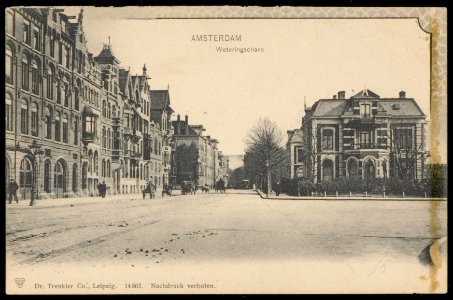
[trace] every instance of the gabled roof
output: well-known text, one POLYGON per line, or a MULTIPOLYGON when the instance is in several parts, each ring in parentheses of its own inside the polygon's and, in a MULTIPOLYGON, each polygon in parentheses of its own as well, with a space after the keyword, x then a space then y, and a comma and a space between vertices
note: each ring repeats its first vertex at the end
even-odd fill
POLYGON ((169 91, 167 90, 152 90, 150 91, 151 103, 151 109, 154 110, 165 110, 168 106, 169 110, 173 111, 171 107, 170 106, 170 98, 169 91))
POLYGON ((321 99, 313 107, 314 110, 313 115, 315 117, 338 117, 342 115, 345 109, 347 103, 346 99, 321 99))
POLYGON ((366 89, 364 89, 355 95, 350 98, 380 98, 380 96, 370 90, 366 89))
POLYGON ((98 56, 95 57, 95 59, 107 59, 117 62, 115 63, 119 63, 119 61, 114 55, 110 45, 104 45, 103 48, 98 56))
POLYGON ((129 74, 130 72, 127 70, 123 69, 119 69, 119 87, 122 92, 125 93, 126 88, 129 74))
POLYGON ((295 129, 292 133, 288 141, 288 143, 302 143, 303 141, 303 133, 302 129, 295 129))

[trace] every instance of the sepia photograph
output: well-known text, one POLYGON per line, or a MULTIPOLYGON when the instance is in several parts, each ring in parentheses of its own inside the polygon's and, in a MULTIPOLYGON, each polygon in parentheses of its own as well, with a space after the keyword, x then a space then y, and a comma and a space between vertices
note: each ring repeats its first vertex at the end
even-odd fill
POLYGON ((447 9, 439 7, 242 7, 238 6, 174 7, 17 6, 5 8, 5 255, 6 293, 10 295, 65 294, 408 294, 447 293, 447 178, 447 9))

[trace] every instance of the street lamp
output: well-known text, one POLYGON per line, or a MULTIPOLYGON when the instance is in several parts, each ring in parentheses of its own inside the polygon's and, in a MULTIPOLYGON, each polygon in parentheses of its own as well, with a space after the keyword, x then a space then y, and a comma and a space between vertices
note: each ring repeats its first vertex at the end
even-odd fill
POLYGON ((37 191, 37 180, 36 163, 35 165, 36 160, 36 156, 44 153, 41 149, 42 144, 38 144, 36 140, 33 140, 32 144, 28 146, 30 147, 29 153, 32 159, 33 175, 32 179, 32 183, 31 200, 29 205, 32 206, 34 203, 35 194, 37 191))
POLYGON ((266 159, 267 175, 267 198, 269 198, 271 190, 271 186, 270 169, 270 163, 269 158, 267 161, 266 159))

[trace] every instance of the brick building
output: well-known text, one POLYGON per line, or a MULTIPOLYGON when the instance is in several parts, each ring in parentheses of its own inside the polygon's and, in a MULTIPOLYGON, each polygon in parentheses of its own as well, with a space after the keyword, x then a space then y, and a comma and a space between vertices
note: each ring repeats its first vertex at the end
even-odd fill
POLYGON ((413 98, 406 98, 405 92, 400 92, 399 97, 391 98, 383 98, 369 90, 365 89, 346 100, 345 91, 341 91, 330 99, 319 99, 313 106, 305 108, 305 115, 302 119, 301 128, 288 131, 288 151, 291 161, 290 178, 303 177, 317 182, 343 177, 380 178, 387 177, 396 177, 408 179, 420 179, 424 177, 425 161, 428 154, 426 150, 426 116, 421 110, 413 98))

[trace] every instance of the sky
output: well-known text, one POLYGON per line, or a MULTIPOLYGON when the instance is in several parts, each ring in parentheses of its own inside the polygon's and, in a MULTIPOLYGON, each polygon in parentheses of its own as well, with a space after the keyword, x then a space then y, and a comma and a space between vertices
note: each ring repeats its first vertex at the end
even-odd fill
MULTIPOLYGON (((304 98, 308 107, 320 98, 330 98, 340 90, 345 90, 347 98, 366 88, 378 94, 381 98, 398 97, 398 93, 404 89, 407 97, 414 98, 429 119, 430 73, 429 35, 420 29, 417 19, 235 19, 146 19, 146 13, 153 8, 102 8, 84 7, 83 23, 89 51, 98 56, 104 44, 110 40, 113 52, 125 69, 130 68, 133 74, 142 72, 142 66, 146 64, 152 89, 170 89, 171 106, 182 118, 188 114, 190 124, 202 124, 206 129, 205 134, 219 139, 219 149, 226 155, 244 154, 244 138, 260 117, 268 117, 277 123, 286 141, 286 130, 300 128, 304 110, 304 98), (193 36, 202 34, 241 35, 241 41, 217 42, 192 41, 193 36), (244 53, 216 51, 218 47, 258 48, 264 51, 244 53)), ((71 7, 64 10, 70 15, 77 15, 81 7, 71 7)))

